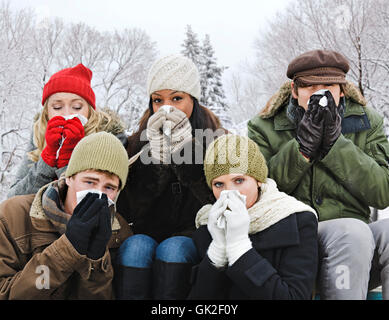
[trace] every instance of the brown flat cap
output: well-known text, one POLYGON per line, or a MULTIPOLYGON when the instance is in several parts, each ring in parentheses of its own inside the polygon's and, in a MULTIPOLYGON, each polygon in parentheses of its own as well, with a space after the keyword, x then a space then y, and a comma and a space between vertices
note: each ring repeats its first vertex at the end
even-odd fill
POLYGON ((298 78, 302 82, 308 84, 345 84, 346 82, 345 78, 346 74, 349 70, 349 64, 346 58, 338 52, 326 50, 314 50, 302 54, 294 59, 289 65, 287 71, 287 77, 294 81, 298 78))

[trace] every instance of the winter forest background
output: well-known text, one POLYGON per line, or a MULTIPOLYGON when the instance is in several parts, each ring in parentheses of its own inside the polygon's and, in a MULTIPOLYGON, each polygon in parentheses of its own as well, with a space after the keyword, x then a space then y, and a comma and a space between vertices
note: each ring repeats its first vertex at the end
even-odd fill
MULTIPOLYGON (((267 28, 261 30, 253 41, 254 61, 242 63, 239 69, 224 77, 224 71, 228 68, 218 64, 217 54, 212 46, 212 40, 208 34, 197 34, 189 24, 182 32, 186 34, 181 53, 191 58, 198 66, 201 76, 202 98, 200 102, 215 112, 227 129, 244 134, 247 121, 259 112, 266 102, 287 79, 285 74, 289 62, 298 55, 306 51, 321 48, 339 51, 347 57, 351 65, 348 77, 363 93, 371 106, 384 116, 386 131, 389 137, 389 0, 296 0, 269 22, 267 28)), ((33 9, 12 10, 8 1, 0 0, 0 201, 4 199, 19 164, 24 154, 27 142, 30 138, 34 116, 41 110, 41 99, 43 87, 53 73, 63 68, 82 63, 94 71, 92 82, 99 108, 109 108, 119 113, 130 134, 136 128, 138 120, 147 107, 148 101, 145 91, 148 68, 159 55, 157 46, 145 32, 137 28, 102 32, 84 23, 72 24, 59 19, 38 21, 33 9)))

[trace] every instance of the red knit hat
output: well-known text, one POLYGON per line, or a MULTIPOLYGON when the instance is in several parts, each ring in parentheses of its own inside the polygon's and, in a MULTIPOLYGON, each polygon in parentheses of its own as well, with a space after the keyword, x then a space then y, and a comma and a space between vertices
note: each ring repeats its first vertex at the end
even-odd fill
POLYGON ((79 64, 72 68, 67 68, 60 71, 52 75, 50 79, 46 84, 43 90, 42 103, 43 106, 48 97, 53 94, 59 92, 67 92, 76 94, 84 98, 95 110, 95 96, 94 92, 91 87, 92 71, 83 65, 79 64))

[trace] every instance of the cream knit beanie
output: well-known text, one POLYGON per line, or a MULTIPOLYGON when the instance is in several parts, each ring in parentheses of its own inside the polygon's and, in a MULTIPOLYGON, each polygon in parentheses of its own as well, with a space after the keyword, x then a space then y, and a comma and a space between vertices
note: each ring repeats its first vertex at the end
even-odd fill
POLYGON ((149 96, 156 91, 167 89, 184 92, 189 94, 198 100, 200 100, 201 91, 200 84, 200 79, 198 69, 192 61, 186 57, 181 55, 176 54, 166 56, 156 61, 152 66, 149 72, 147 83, 147 92, 149 96))
POLYGON ((83 138, 76 146, 73 151, 67 168, 65 174, 66 177, 70 177, 80 172, 87 170, 100 170, 107 171, 116 175, 120 178, 121 186, 122 190, 127 180, 129 162, 127 152, 118 138, 111 134, 103 131, 104 132, 94 133, 83 138))
POLYGON ((264 157, 260 151, 259 146, 252 140, 249 137, 230 134, 220 136, 208 146, 204 160, 204 170, 208 186, 212 189, 212 182, 214 179, 223 175, 232 174, 241 174, 250 176, 261 182, 266 182, 268 172, 268 168, 264 157))

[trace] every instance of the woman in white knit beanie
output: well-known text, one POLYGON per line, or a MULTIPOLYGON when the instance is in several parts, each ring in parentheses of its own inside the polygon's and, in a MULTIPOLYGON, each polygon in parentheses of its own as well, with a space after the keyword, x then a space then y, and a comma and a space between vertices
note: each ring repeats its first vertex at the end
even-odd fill
POLYGON ((206 146, 217 135, 217 131, 220 127, 220 121, 210 110, 198 103, 201 95, 199 73, 197 68, 191 60, 181 55, 175 54, 160 58, 151 66, 147 81, 147 92, 150 98, 149 105, 140 121, 138 130, 128 140, 127 152, 133 163, 127 183, 118 200, 118 211, 132 224, 135 234, 121 246, 117 262, 121 266, 120 280, 121 284, 117 293, 118 299, 185 299, 189 290, 189 279, 192 266, 198 262, 197 251, 190 236, 195 229, 194 221, 197 211, 204 205, 215 200, 207 185, 202 170, 202 161, 206 146), (212 139, 196 139, 195 130, 208 130, 212 139))

